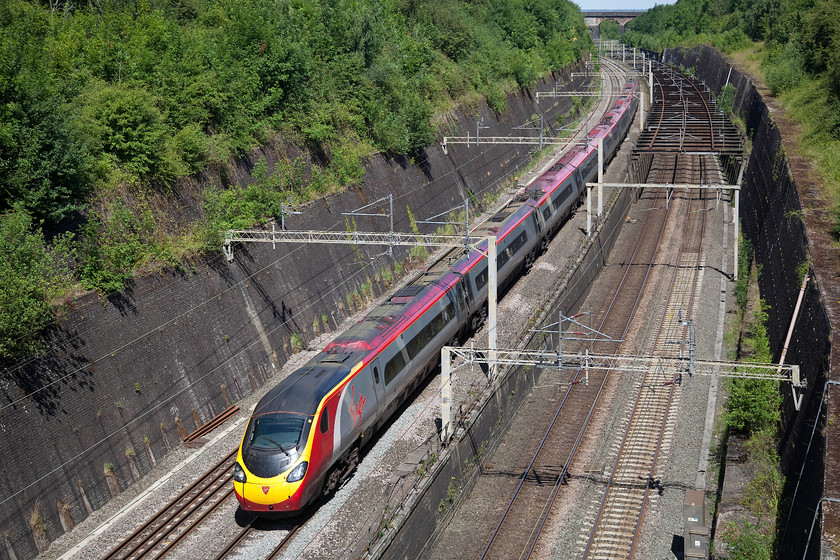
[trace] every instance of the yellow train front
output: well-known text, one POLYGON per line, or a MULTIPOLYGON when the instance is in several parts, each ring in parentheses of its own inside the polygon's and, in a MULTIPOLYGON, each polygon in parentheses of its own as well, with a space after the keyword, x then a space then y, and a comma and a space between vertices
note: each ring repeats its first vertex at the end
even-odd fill
POLYGON ((265 395, 255 407, 241 441, 234 470, 234 490, 242 509, 268 517, 279 517, 297 514, 316 498, 335 489, 348 460, 358 461, 358 440, 375 420, 376 400, 375 391, 360 362, 353 369, 330 361, 336 359, 322 353, 308 365, 291 374, 265 395))

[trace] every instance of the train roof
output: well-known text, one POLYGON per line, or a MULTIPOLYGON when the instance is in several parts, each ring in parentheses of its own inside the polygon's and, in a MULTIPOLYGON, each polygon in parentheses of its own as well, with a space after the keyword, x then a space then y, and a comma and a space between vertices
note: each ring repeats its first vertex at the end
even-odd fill
POLYGON ((400 289, 384 302, 376 307, 361 320, 338 337, 324 349, 325 353, 333 354, 340 353, 358 353, 357 358, 362 360, 370 353, 377 353, 403 331, 431 305, 439 299, 458 279, 454 274, 447 278, 439 278, 429 284, 417 283, 410 284, 400 289))
POLYGON ((291 373, 267 393, 259 402, 253 412, 253 416, 268 413, 285 412, 303 414, 309 416, 314 415, 321 400, 344 379, 350 374, 353 363, 348 355, 336 355, 331 362, 310 363, 303 367, 291 373))
POLYGON ((593 148, 587 145, 579 145, 573 147, 560 157, 554 165, 541 175, 527 187, 526 194, 540 204, 545 200, 546 196, 552 193, 562 182, 566 180, 583 161, 593 148))

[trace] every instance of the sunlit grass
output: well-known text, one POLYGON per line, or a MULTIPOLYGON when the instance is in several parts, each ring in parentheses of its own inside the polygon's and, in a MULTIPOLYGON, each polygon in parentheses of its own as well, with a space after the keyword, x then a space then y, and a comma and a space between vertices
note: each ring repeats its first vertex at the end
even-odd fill
POLYGON ((804 155, 816 163, 817 172, 821 180, 820 189, 825 199, 832 208, 837 208, 840 197, 840 140, 832 137, 826 123, 833 122, 833 108, 826 102, 830 95, 825 81, 821 79, 804 79, 800 85, 782 94, 780 100, 790 115, 801 127, 798 140, 804 155))

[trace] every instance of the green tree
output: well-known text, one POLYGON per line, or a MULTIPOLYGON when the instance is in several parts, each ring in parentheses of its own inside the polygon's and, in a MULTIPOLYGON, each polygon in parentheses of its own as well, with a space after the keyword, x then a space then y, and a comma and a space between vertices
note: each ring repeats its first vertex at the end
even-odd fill
POLYGON ((9 0, 0 11, 0 212, 10 210, 18 201, 24 204, 29 213, 54 224, 81 207, 89 186, 91 158, 83 137, 77 127, 74 109, 65 102, 65 91, 51 80, 44 46, 50 34, 49 20, 41 10, 24 2, 9 0))
POLYGON ((473 103, 482 96, 495 111, 503 111, 514 88, 532 86, 548 72, 578 60, 591 43, 578 8, 564 0, 331 0, 319 3, 308 0, 163 0, 82 2, 5 0, 0 11, 0 214, 21 204, 33 219, 33 233, 42 222, 54 230, 69 217, 83 217, 78 233, 77 281, 104 292, 120 288, 136 268, 172 260, 170 246, 206 247, 223 226, 252 225, 278 214, 280 196, 311 197, 361 181, 364 157, 377 150, 409 155, 432 142, 437 132, 432 117, 448 112, 461 99, 473 103), (173 226, 171 221, 150 219, 142 201, 144 191, 180 196, 178 179, 209 166, 223 171, 232 158, 281 137, 310 151, 316 164, 307 167, 303 159, 287 162, 251 184, 198 193, 206 203, 200 223, 173 226), (183 235, 177 243, 164 241, 167 235, 183 235))
POLYGON ((164 169, 165 155, 165 136, 166 130, 161 113, 154 103, 153 97, 143 90, 119 86, 105 85, 96 89, 86 96, 82 112, 86 127, 92 141, 99 151, 109 159, 140 177, 151 177, 166 174, 170 170, 164 169))
POLYGON ((605 20, 600 24, 599 29, 599 33, 602 40, 618 40, 621 36, 620 30, 621 31, 620 27, 618 23, 612 20, 605 20))

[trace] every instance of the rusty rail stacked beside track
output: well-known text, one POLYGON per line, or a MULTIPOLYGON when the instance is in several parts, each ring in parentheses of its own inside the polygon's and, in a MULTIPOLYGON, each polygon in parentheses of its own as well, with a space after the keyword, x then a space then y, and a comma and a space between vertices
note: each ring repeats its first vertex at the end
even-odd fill
POLYGON ((222 424, 228 419, 237 413, 240 409, 237 405, 232 405, 205 424, 201 426, 196 430, 188 435, 182 442, 186 444, 195 442, 222 424))

